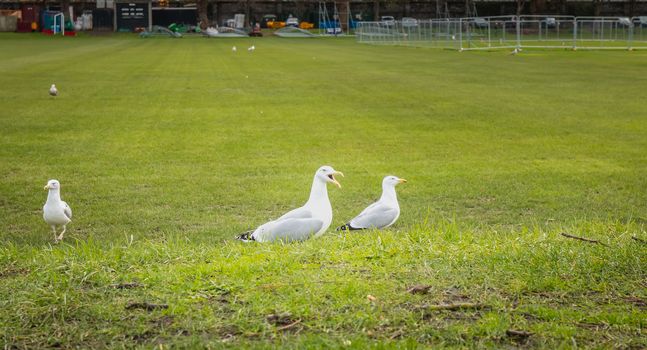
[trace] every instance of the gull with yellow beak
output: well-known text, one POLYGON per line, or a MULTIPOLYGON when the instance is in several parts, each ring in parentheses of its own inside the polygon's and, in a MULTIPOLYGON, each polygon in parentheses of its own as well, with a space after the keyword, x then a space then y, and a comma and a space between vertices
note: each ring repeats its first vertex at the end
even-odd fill
POLYGON ((382 182, 382 187, 383 191, 380 199, 366 208, 357 216, 344 225, 337 228, 337 231, 372 229, 376 229, 387 228, 396 222, 400 214, 400 209, 395 189, 398 184, 407 182, 407 180, 399 178, 395 176, 386 176, 382 182))
POLYGON ((304 206, 293 210, 285 214, 279 218, 261 225, 253 231, 249 231, 238 236, 237 238, 244 241, 270 242, 275 241, 302 241, 312 237, 316 237, 322 235, 328 228, 332 221, 332 208, 328 196, 327 187, 327 183, 332 183, 341 188, 341 186, 334 175, 344 175, 329 166, 322 166, 315 173, 309 199, 304 206))
POLYGON ((60 184, 58 180, 53 179, 48 181, 48 182, 44 189, 49 191, 48 194, 47 200, 43 208, 43 217, 46 223, 51 226, 54 233, 54 240, 57 242, 63 239, 67 224, 71 221, 72 215, 72 211, 68 204, 60 199, 60 184), (62 226, 63 230, 57 237, 56 226, 62 226))

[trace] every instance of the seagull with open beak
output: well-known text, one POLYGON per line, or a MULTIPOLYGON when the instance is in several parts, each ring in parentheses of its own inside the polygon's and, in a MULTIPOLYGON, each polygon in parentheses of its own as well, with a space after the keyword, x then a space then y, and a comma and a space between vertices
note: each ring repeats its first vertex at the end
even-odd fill
POLYGON ((314 236, 315 237, 322 235, 329 227, 332 221, 332 208, 328 196, 327 183, 332 183, 341 189, 341 185, 338 181, 335 176, 339 175, 343 177, 343 174, 329 166, 322 166, 315 173, 308 201, 301 207, 293 210, 285 214, 279 218, 261 225, 253 231, 249 231, 237 237, 239 239, 245 241, 271 242, 274 241, 302 241, 314 236))

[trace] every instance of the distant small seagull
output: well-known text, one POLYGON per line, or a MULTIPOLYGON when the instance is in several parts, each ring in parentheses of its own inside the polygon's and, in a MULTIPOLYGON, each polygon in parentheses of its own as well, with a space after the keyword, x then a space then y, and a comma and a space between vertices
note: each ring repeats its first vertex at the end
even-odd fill
POLYGON ((252 46, 248 48, 248 52, 249 51, 251 52, 255 50, 255 46, 253 44, 252 46))
POLYGON ((236 52, 237 50, 236 46, 233 46, 232 48, 232 52, 236 52))
POLYGON ((521 51, 517 48, 516 48, 509 54, 512 55, 516 55, 521 51))
POLYGON ((58 180, 53 179, 48 181, 47 185, 43 189, 49 190, 47 200, 43 208, 43 217, 46 223, 51 226, 54 233, 54 238, 55 242, 61 241, 63 239, 67 224, 71 221, 72 215, 72 211, 68 204, 60 199, 60 184, 58 180), (62 226, 63 230, 57 237, 56 226, 62 226))
POLYGON ((58 91, 55 85, 56 84, 52 84, 49 90, 49 95, 53 96, 57 96, 58 95, 58 91))
POLYGON ((337 231, 372 229, 376 229, 387 228, 396 222, 400 214, 400 209, 397 198, 395 187, 399 184, 407 182, 407 180, 399 178, 395 176, 386 176, 382 182, 382 187, 383 191, 380 199, 366 208, 357 216, 345 224, 337 228, 337 231))

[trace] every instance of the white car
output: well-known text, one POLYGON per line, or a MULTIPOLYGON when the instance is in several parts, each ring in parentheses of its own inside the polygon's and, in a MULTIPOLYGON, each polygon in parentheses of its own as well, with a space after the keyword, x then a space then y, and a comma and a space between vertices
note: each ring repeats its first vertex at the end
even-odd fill
POLYGON ((381 16, 380 20, 381 24, 388 26, 392 26, 395 25, 395 18, 392 16, 381 16))
POLYGON ((289 16, 286 21, 285 23, 286 27, 298 27, 299 25, 299 23, 298 18, 290 16, 289 16))
POLYGON ((403 27, 416 27, 418 26, 418 22, 417 19, 409 17, 403 17, 401 22, 403 27))

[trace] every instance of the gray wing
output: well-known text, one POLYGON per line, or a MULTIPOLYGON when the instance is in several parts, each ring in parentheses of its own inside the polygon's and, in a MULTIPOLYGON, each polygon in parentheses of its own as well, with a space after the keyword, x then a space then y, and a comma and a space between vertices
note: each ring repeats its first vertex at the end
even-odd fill
POLYGON ((307 239, 316 233, 323 227, 323 220, 309 218, 305 219, 297 218, 290 218, 288 219, 280 220, 269 222, 256 229, 253 235, 254 239, 260 242, 268 242, 280 240, 288 242, 291 241, 301 241, 307 239))
POLYGON ((290 211, 279 218, 276 221, 292 218, 312 218, 313 216, 311 211, 303 208, 304 207, 301 207, 290 211))
POLYGON ((350 221, 350 225, 355 228, 382 228, 387 226, 397 219, 399 213, 396 208, 386 206, 378 202, 370 206, 363 211, 356 217, 350 221))
POLYGON ((61 203, 62 203, 64 211, 64 213, 67 217, 67 218, 71 220, 72 216, 72 211, 70 207, 66 202, 62 201, 61 203))

